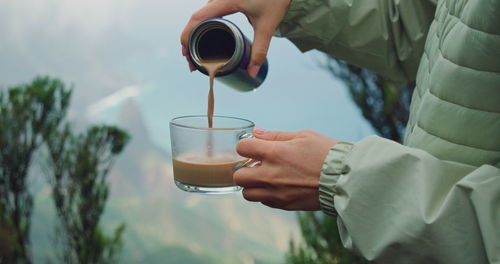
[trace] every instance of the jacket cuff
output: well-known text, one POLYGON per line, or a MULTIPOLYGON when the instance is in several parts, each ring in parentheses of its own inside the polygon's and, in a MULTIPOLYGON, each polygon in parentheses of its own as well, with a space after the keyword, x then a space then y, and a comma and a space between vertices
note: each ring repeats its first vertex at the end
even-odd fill
POLYGON ((342 141, 337 143, 334 147, 332 147, 323 164, 322 170, 320 175, 319 190, 319 199, 322 211, 329 215, 336 216, 337 214, 334 205, 334 197, 336 193, 336 188, 337 182, 339 178, 342 174, 348 173, 349 167, 344 164, 344 161, 352 149, 353 148, 353 144, 349 142, 344 142, 342 141))

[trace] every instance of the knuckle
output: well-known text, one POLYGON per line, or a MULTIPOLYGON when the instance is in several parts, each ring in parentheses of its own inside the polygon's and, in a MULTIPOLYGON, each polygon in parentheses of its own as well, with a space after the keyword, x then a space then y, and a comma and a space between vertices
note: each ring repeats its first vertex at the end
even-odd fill
POLYGON ((246 10, 246 8, 245 8, 248 1, 244 0, 231 0, 229 1, 225 1, 230 3, 225 3, 229 5, 230 4, 234 6, 234 8, 238 8, 238 10, 246 10))
POLYGON ((282 206, 284 206, 290 203, 289 198, 285 193, 281 192, 276 192, 276 196, 275 198, 277 203, 278 203, 282 206))
POLYGON ((225 1, 224 5, 226 5, 227 10, 228 8, 229 13, 244 12, 246 11, 244 4, 245 1, 225 1))
POLYGON ((255 172, 248 168, 240 168, 233 173, 233 181, 236 185, 244 187, 247 187, 253 184, 255 184, 255 172))
POLYGON ((291 197, 285 192, 279 192, 279 194, 277 194, 276 200, 276 204, 278 204, 280 209, 287 210, 293 210, 294 206, 294 201, 293 197, 291 197))
POLYGON ((269 157, 273 158, 275 160, 283 160, 285 157, 287 152, 285 144, 278 144, 278 142, 273 142, 272 147, 269 148, 267 153, 269 157))
POLYGON ((262 178, 264 182, 262 183, 265 184, 267 186, 277 188, 275 187, 279 187, 279 186, 278 182, 280 177, 280 172, 278 169, 274 168, 269 168, 266 175, 265 174, 262 178))
POLYGON ((266 147, 261 150, 263 156, 267 158, 272 158, 276 155, 275 154, 274 146, 270 146, 272 147, 266 147))
POLYGON ((243 189, 242 192, 242 196, 243 196, 245 200, 252 201, 254 201, 254 197, 252 196, 250 191, 247 189, 243 189))
POLYGON ((313 134, 314 132, 314 131, 307 129, 301 131, 305 134, 313 134))
POLYGON ((233 180, 235 184, 241 186, 243 183, 242 179, 243 177, 242 173, 242 169, 240 169, 236 171, 233 174, 233 180))
POLYGON ((259 65, 263 63, 266 57, 267 53, 267 49, 263 48, 256 48, 255 52, 253 57, 254 57, 253 61, 255 64, 259 64, 259 65))
POLYGON ((203 21, 203 16, 201 12, 200 11, 196 11, 198 12, 193 13, 190 18, 190 21, 197 22, 201 21, 202 19, 203 21))
POLYGON ((300 133, 302 136, 308 136, 315 135, 316 133, 315 131, 307 129, 303 130, 301 130, 300 133))

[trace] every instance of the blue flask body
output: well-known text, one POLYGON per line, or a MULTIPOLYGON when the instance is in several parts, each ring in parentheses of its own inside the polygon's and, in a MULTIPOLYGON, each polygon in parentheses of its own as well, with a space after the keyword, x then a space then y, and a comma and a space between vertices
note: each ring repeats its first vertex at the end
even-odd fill
POLYGON ((194 66, 201 72, 208 75, 206 69, 201 65, 203 61, 219 59, 227 60, 227 62, 216 75, 215 79, 232 88, 241 91, 251 91, 260 86, 265 79, 268 71, 268 63, 266 59, 255 78, 248 75, 247 68, 250 62, 252 44, 235 24, 225 19, 219 18, 212 18, 204 21, 200 23, 193 29, 188 42, 189 57, 194 66))

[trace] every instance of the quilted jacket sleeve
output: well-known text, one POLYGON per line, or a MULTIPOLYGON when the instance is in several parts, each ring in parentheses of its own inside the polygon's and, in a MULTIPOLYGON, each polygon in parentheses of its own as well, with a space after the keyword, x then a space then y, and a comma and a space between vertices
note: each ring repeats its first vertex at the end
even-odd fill
POLYGON ((367 68, 396 81, 409 81, 415 79, 419 61, 423 52, 423 48, 429 26, 434 16, 435 8, 435 1, 431 0, 293 0, 284 19, 278 27, 276 35, 288 38, 303 52, 313 49, 317 49, 361 67, 367 68))
POLYGON ((500 169, 490 165, 475 167, 458 163, 440 160, 424 151, 409 147, 375 136, 371 136, 354 144, 343 142, 339 143, 331 150, 324 163, 320 181, 320 200, 323 211, 329 214, 338 214, 338 225, 344 246, 358 253, 368 259, 383 263, 500 263, 500 169))

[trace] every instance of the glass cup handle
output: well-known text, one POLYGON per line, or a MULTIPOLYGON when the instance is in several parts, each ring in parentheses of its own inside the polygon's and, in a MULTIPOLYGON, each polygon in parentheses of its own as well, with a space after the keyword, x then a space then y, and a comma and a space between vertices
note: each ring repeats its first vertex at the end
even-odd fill
POLYGON ((244 131, 238 134, 238 140, 240 140, 248 138, 254 138, 253 134, 251 133, 249 133, 245 131, 244 131))
MULTIPOLYGON (((241 163, 238 163, 233 169, 233 171, 235 171, 241 168, 246 167, 250 168, 256 166, 254 165, 260 164, 260 161, 256 161, 250 158, 247 159, 247 160, 241 163)), ((238 135, 238 141, 243 139, 250 138, 254 138, 253 133, 243 132, 238 135)))

